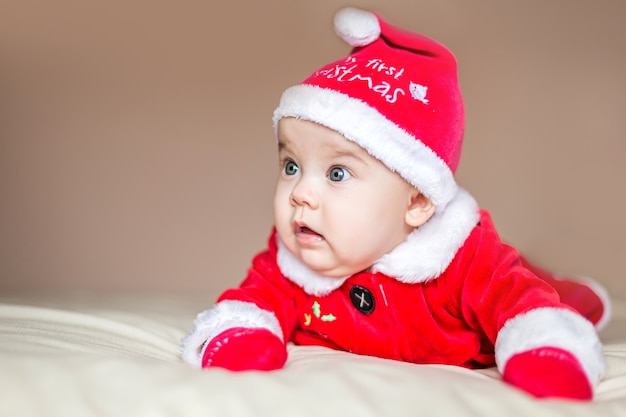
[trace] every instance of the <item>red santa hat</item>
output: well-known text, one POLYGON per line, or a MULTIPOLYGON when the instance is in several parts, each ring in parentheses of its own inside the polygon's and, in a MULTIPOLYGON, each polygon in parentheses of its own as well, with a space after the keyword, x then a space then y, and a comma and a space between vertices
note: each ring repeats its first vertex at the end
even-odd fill
POLYGON ((458 191, 454 176, 460 157, 464 126, 464 108, 458 83, 456 59, 447 48, 426 36, 405 31, 389 24, 376 14, 353 8, 344 8, 336 14, 334 24, 336 33, 354 48, 346 57, 322 67, 299 84, 288 88, 283 94, 274 115, 274 127, 282 117, 294 117, 312 121, 339 132, 347 139, 353 141, 421 191, 441 210, 454 198, 458 191))

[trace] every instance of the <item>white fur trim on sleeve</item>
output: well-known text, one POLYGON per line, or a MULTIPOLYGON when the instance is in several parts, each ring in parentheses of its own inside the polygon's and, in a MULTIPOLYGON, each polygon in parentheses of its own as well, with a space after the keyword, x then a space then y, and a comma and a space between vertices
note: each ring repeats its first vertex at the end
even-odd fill
POLYGON ((508 361, 513 355, 541 347, 556 347, 567 351, 577 358, 593 386, 597 385, 604 373, 605 366, 601 344, 593 325, 580 315, 569 310, 558 308, 539 308, 517 316, 507 321, 498 334, 495 347, 496 362, 499 370, 503 371, 508 361))
POLYGON ((261 309, 253 303, 229 300, 225 300, 198 314, 194 323, 194 327, 182 342, 182 359, 193 366, 200 368, 204 347, 208 341, 223 331, 233 327, 256 328, 266 328, 282 340, 283 336, 281 327, 274 313, 261 309))

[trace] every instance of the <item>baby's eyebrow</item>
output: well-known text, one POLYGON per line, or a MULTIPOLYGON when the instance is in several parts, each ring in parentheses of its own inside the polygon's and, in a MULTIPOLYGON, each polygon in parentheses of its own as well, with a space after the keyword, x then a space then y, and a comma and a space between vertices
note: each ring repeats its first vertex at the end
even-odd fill
POLYGON ((285 150, 289 151, 290 147, 289 141, 279 140, 278 141, 278 151, 285 150))
MULTIPOLYGON (((319 148, 319 153, 324 153, 328 158, 335 159, 351 159, 360 163, 367 165, 368 161, 360 155, 348 149, 338 148, 336 147, 327 146, 319 148)), ((278 149, 278 153, 285 152, 290 153, 290 145, 289 141, 279 140, 277 142, 278 149)))
POLYGON ((341 149, 336 149, 334 148, 329 151, 330 156, 336 158, 349 158, 364 164, 367 164, 367 161, 359 155, 349 150, 341 149))
POLYGON ((284 142, 279 140, 278 143, 278 151, 279 153, 284 150, 288 150, 288 145, 284 142))

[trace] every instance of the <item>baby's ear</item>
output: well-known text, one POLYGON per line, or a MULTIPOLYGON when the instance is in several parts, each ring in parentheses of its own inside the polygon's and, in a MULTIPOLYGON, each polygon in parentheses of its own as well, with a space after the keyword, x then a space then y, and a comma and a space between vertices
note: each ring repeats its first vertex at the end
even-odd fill
POLYGON ((421 226, 431 218, 435 211, 435 207, 430 199, 416 189, 412 189, 410 196, 410 199, 405 216, 405 222, 410 226, 414 228, 421 226))

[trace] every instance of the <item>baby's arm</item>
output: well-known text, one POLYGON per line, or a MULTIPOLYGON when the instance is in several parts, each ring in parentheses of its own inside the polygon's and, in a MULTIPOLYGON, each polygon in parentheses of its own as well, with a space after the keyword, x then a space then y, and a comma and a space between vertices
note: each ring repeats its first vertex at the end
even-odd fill
POLYGON ((233 370, 269 370, 281 368, 287 359, 286 342, 295 325, 295 310, 292 293, 293 285, 282 276, 275 264, 275 256, 269 251, 260 254, 255 258, 247 276, 239 288, 228 290, 220 296, 215 306, 199 314, 190 333, 183 340, 183 348, 182 357, 185 362, 197 367, 217 366, 233 370))
POLYGON ((464 315, 472 327, 479 328, 495 343, 496 364, 503 375, 503 380, 538 397, 556 397, 583 400, 591 399, 595 387, 604 373, 604 363, 602 347, 593 324, 571 308, 561 303, 555 290, 522 265, 516 250, 500 242, 495 233, 481 233, 475 247, 479 253, 468 265, 469 273, 462 292, 464 315))
POLYGON ((537 283, 531 278, 524 278, 512 290, 511 297, 517 297, 519 303, 510 310, 524 309, 520 312, 500 311, 501 317, 509 317, 497 331, 495 347, 496 363, 503 376, 503 380, 538 397, 557 397, 584 400, 593 398, 593 389, 599 381, 604 371, 604 364, 601 345, 594 327, 589 321, 565 305, 552 304, 549 299, 551 290, 537 283))

